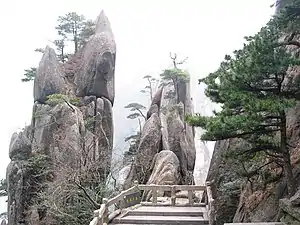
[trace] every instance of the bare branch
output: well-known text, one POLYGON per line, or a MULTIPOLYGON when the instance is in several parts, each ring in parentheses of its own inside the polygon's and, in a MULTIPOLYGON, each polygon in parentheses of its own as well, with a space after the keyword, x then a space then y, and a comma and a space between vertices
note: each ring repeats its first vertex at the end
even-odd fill
POLYGON ((77 186, 77 187, 81 189, 92 204, 94 205, 95 209, 100 208, 101 204, 100 204, 93 200, 87 192, 85 188, 77 182, 76 182, 74 178, 74 182, 77 186))

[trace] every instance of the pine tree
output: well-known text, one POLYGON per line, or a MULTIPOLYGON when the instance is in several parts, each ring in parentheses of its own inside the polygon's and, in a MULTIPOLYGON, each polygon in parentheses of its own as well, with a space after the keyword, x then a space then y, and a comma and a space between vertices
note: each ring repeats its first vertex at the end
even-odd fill
POLYGON ((180 65, 186 62, 187 58, 183 59, 185 60, 177 61, 177 54, 172 55, 170 52, 170 58, 172 59, 173 67, 172 69, 167 69, 163 71, 160 75, 162 83, 160 84, 165 85, 167 85, 172 84, 174 88, 174 91, 170 91, 168 94, 169 98, 176 98, 176 102, 179 103, 179 81, 180 79, 185 80, 189 78, 188 72, 178 68, 178 65, 180 65))
POLYGON ((74 42, 74 50, 75 54, 78 50, 79 46, 79 36, 84 24, 85 18, 83 15, 79 15, 75 12, 72 12, 68 13, 63 16, 59 16, 58 20, 57 20, 59 25, 55 28, 57 29, 60 36, 63 36, 74 42))
POLYGON ((286 114, 287 110, 294 106, 300 95, 300 87, 299 76, 291 78, 287 72, 289 68, 300 65, 300 60, 287 51, 284 44, 279 42, 282 33, 276 25, 277 21, 271 20, 259 33, 251 37, 246 37, 247 44, 244 44, 243 49, 235 51, 233 56, 226 55, 224 60, 217 71, 200 80, 200 82, 204 82, 207 86, 205 93, 213 102, 222 104, 221 112, 214 112, 215 116, 209 117, 199 115, 195 116, 189 116, 185 119, 192 125, 204 128, 205 132, 200 139, 205 140, 214 141, 235 138, 241 138, 248 142, 249 148, 242 151, 248 153, 266 152, 269 156, 280 158, 284 169, 290 195, 294 194, 296 189, 296 185, 294 180, 290 158, 290 148, 287 137, 286 122, 286 114))
MULTIPOLYGON (((59 17, 57 20, 58 25, 55 28, 59 38, 51 42, 56 46, 56 50, 60 62, 64 63, 69 57, 73 55, 73 52, 69 53, 66 53, 65 49, 69 42, 74 43, 74 53, 78 52, 78 49, 82 47, 95 32, 95 22, 91 20, 86 20, 84 16, 80 15, 75 12, 71 12, 59 17)), ((24 74, 25 78, 21 79, 22 82, 26 82, 33 81, 36 75, 37 67, 32 67, 25 70, 24 74)), ((37 48, 34 52, 44 53, 44 48, 37 48)))

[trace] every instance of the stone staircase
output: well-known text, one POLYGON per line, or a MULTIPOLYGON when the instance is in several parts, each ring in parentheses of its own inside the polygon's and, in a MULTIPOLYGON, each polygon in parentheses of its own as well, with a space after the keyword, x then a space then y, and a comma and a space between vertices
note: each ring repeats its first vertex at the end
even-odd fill
POLYGON ((155 225, 153 224, 166 225, 168 224, 173 225, 177 224, 184 225, 209 225, 209 222, 206 207, 180 207, 158 206, 141 206, 122 215, 122 214, 112 220, 111 224, 138 224, 142 225, 149 224, 155 225))
POLYGON ((178 224, 183 225, 213 225, 215 218, 213 212, 214 199, 212 197, 210 182, 206 182, 206 186, 190 185, 158 185, 154 184, 146 185, 139 184, 136 180, 133 187, 123 191, 115 197, 108 199, 104 199, 99 209, 94 211, 94 215, 93 219, 90 223, 90 225, 124 224, 138 224, 143 225, 147 224, 166 225, 178 224), (197 202, 196 192, 203 192, 204 202, 197 202), (160 201, 158 193, 167 193, 167 201, 160 201), (147 197, 150 192, 151 196, 151 200, 147 200, 147 197), (177 196, 176 193, 180 193, 182 194, 177 196), (179 196, 184 196, 183 198, 179 196))
POLYGON ((284 223, 278 222, 259 222, 255 223, 226 223, 223 225, 285 225, 284 223))

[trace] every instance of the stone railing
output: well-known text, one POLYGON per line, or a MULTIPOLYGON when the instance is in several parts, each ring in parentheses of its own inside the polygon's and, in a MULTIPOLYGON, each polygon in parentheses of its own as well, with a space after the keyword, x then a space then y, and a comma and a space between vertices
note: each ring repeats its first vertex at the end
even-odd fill
POLYGON ((193 206, 195 207, 203 205, 203 203, 195 203, 193 198, 195 191, 202 191, 205 195, 205 201, 204 205, 206 206, 208 215, 209 224, 213 225, 215 220, 214 213, 214 200, 212 196, 211 186, 210 182, 206 182, 206 186, 190 185, 153 185, 155 184, 147 185, 142 185, 135 181, 134 186, 122 192, 116 196, 110 199, 103 199, 100 209, 94 211, 94 217, 90 224, 91 225, 106 225, 114 218, 125 210, 126 206, 125 200, 128 195, 138 192, 143 191, 151 191, 152 197, 152 202, 141 202, 135 204, 145 205, 149 205, 153 206, 157 205, 161 205, 173 207, 178 206, 193 206), (188 191, 188 204, 176 204, 176 191, 188 191), (157 198, 158 191, 171 192, 171 201, 168 203, 158 203, 157 198), (110 214, 108 208, 116 203, 120 208, 116 210, 111 213, 110 214))
POLYGON ((209 221, 209 224, 212 225, 215 223, 215 219, 214 206, 214 201, 211 188, 211 182, 206 182, 206 190, 205 201, 207 209, 209 221))

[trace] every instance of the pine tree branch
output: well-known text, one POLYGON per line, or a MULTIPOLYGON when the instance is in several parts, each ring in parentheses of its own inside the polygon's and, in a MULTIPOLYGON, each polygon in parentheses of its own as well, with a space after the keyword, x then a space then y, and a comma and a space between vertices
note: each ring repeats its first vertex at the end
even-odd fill
POLYGON ((280 129, 276 129, 268 130, 260 129, 262 130, 257 130, 242 132, 238 134, 237 133, 233 134, 230 134, 218 135, 218 137, 205 138, 201 138, 202 140, 207 141, 216 141, 229 139, 234 138, 243 138, 244 136, 256 134, 266 134, 275 132, 280 131, 280 129))
POLYGON ((145 120, 146 122, 147 118, 146 117, 140 109, 136 108, 135 108, 141 115, 145 120))

